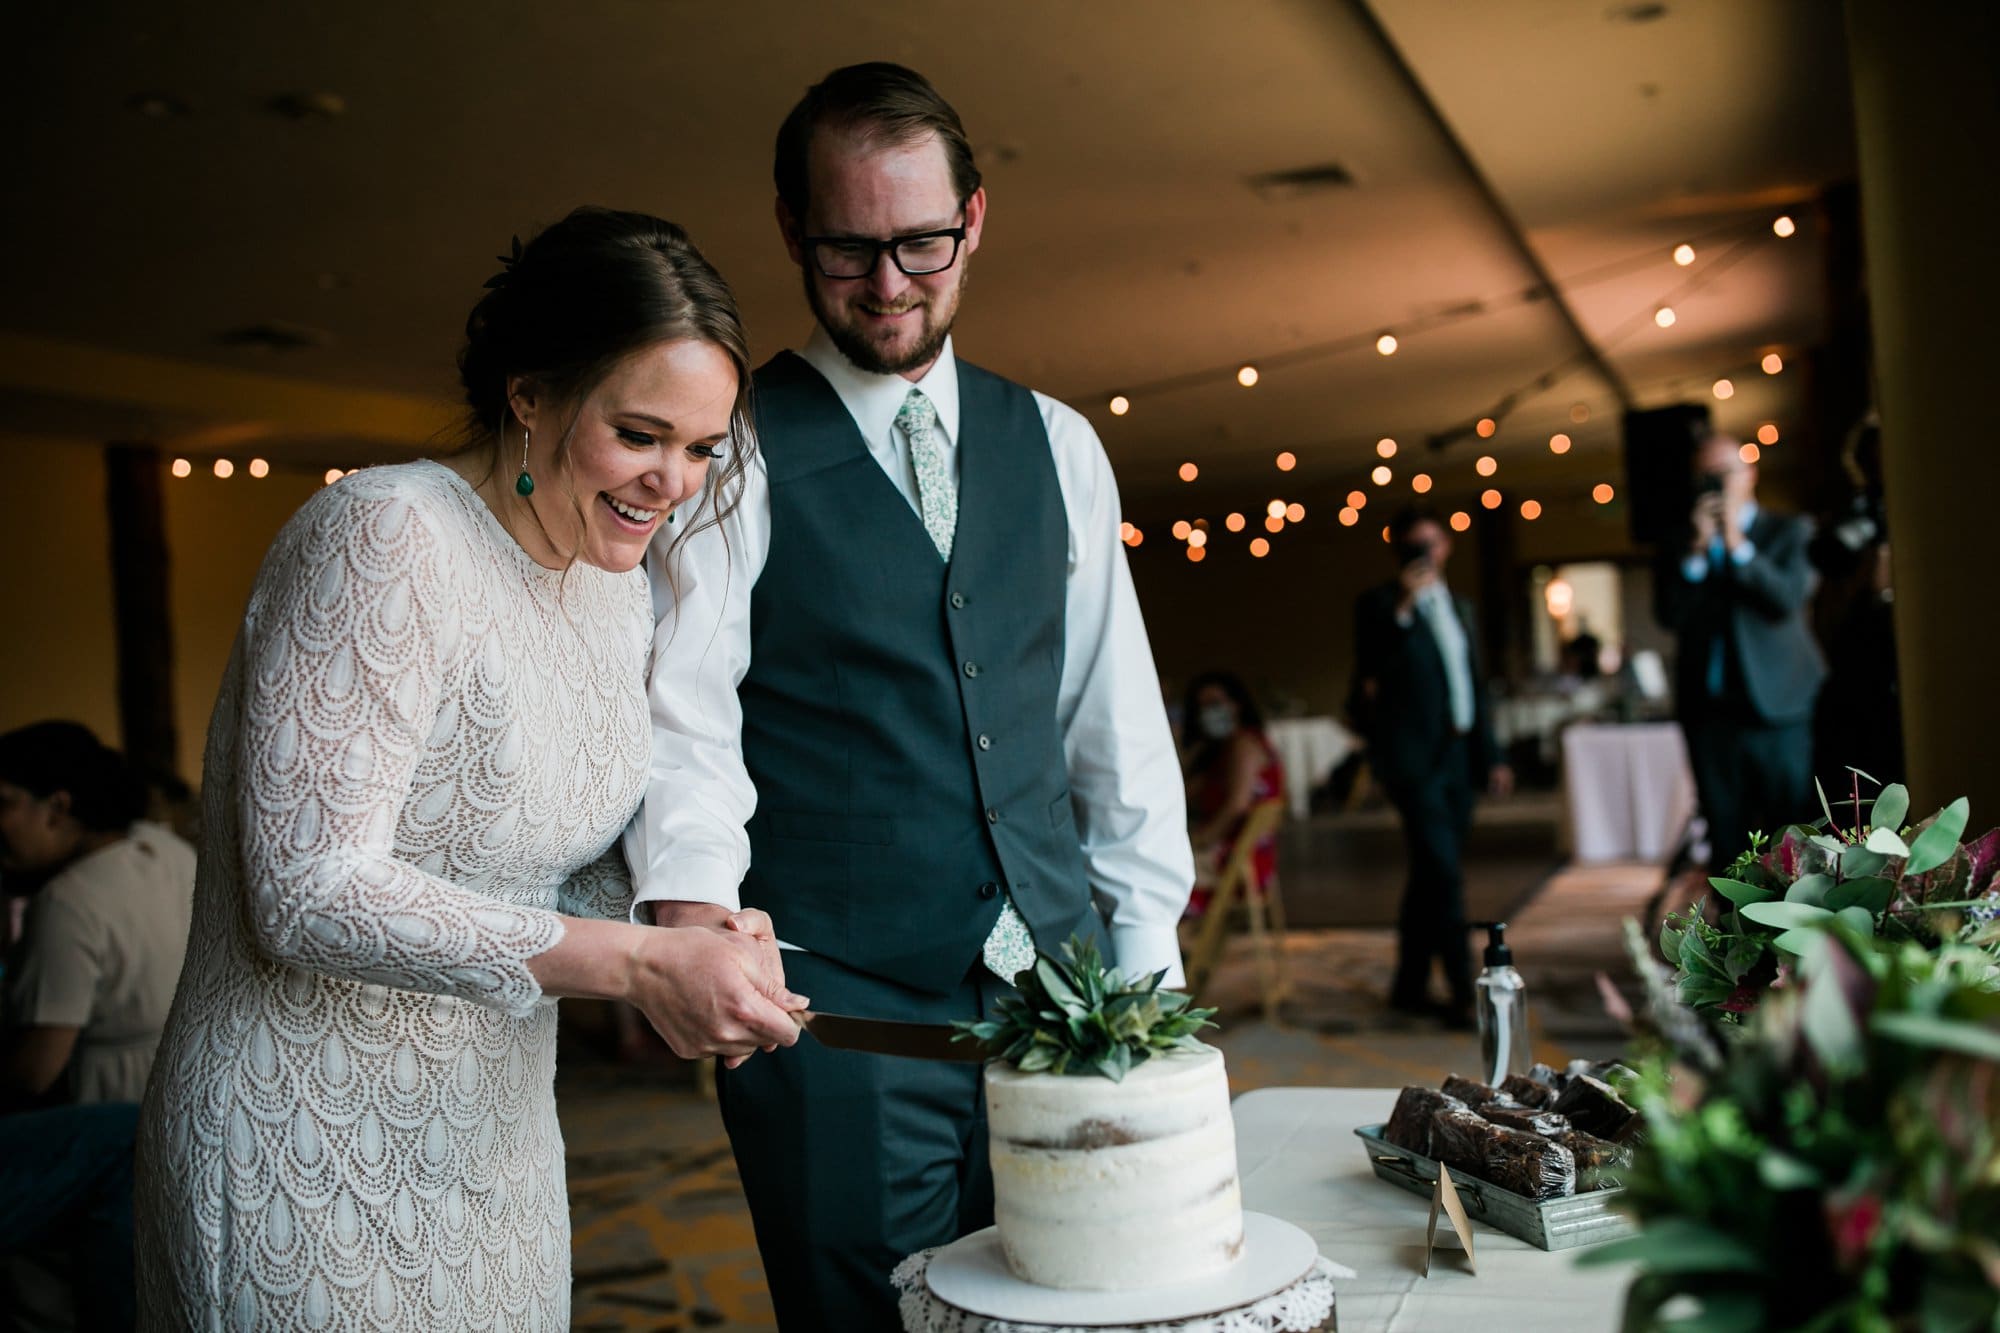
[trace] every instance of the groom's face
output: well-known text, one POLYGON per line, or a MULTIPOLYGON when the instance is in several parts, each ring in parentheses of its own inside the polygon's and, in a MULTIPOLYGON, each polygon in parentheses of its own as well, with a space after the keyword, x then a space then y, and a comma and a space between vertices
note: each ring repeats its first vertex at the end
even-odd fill
POLYGON ((943 146, 933 134, 908 143, 887 143, 849 130, 823 130, 814 136, 809 157, 810 200, 805 219, 792 220, 780 204, 780 218, 793 259, 801 265, 808 300, 817 319, 849 361, 866 370, 918 379, 938 357, 955 318, 967 276, 969 257, 979 243, 985 205, 983 189, 960 207, 943 146), (869 275, 859 278, 827 278, 800 245, 802 235, 881 239, 962 226, 967 234, 952 265, 938 272, 916 276, 903 273, 885 252, 869 275))

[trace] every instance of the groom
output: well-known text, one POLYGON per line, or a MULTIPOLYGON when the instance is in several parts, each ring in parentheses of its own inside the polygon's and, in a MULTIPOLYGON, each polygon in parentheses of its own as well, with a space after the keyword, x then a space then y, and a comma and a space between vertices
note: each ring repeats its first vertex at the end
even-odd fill
MULTIPOLYGON (((777 355, 755 377, 760 449, 739 502, 720 524, 655 553, 651 571, 662 618, 650 677, 655 740, 652 784, 627 843, 639 890, 661 924, 715 924, 737 906, 761 907, 774 920, 788 983, 822 1010, 933 1024, 986 1015, 1014 972, 1075 934, 1105 939, 1126 971, 1181 973, 1175 930, 1192 878, 1181 779, 1119 533, 1116 483, 1096 433, 1076 411, 958 359, 950 335, 988 204, 959 116, 918 73, 880 62, 838 69, 808 91, 777 134, 777 222, 818 325, 802 350, 777 355)), ((992 1202, 979 1067, 837 1052, 808 1040, 721 1074, 720 1096, 782 1328, 875 1330, 897 1326, 889 1273, 902 1257, 991 1224, 992 1202)))

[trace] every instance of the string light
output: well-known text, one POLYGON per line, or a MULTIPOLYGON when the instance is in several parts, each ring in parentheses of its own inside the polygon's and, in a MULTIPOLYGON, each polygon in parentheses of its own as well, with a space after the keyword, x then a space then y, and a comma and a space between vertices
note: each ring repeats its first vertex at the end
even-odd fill
POLYGON ((1206 558, 1206 552, 1203 547, 1190 545, 1186 550, 1186 557, 1190 562, 1199 563, 1206 558))
POLYGON ((1191 532, 1187 540, 1190 547, 1197 548, 1205 547, 1207 543, 1207 532, 1198 529, 1191 532))
POLYGON ((1391 539, 1391 529, 1389 525, 1385 525, 1381 530, 1381 540, 1386 544, 1390 543, 1391 539))
POLYGON ((188 459, 182 458, 175 458, 171 465, 172 475, 177 478, 185 478, 191 475, 192 465, 188 459))
POLYGON ((1530 499, 1523 502, 1520 508, 1520 514, 1524 520, 1532 521, 1538 518, 1542 512, 1542 507, 1538 501, 1530 499))
POLYGON ((1393 458, 1397 452, 1398 446, 1394 439, 1385 437, 1377 441, 1376 450, 1378 456, 1384 459, 1393 458))
POLYGON ((1418 494, 1425 494, 1431 490, 1433 483, 1432 479, 1428 474, 1420 473, 1414 476, 1411 482, 1413 491, 1418 494))
POLYGON ((1475 430, 1477 435, 1481 438, 1490 438, 1497 432, 1497 423, 1493 418, 1483 417, 1476 423, 1475 430))
POLYGON ((1600 505, 1609 504, 1614 497, 1614 489, 1609 483, 1600 483, 1594 487, 1592 494, 1594 501, 1600 505))
POLYGON ((1259 537, 1253 539, 1249 544, 1249 552, 1253 558, 1264 558, 1271 551, 1271 543, 1265 538, 1259 537))
POLYGON ((340 479, 344 474, 339 468, 330 468, 324 475, 323 482, 329 485, 340 479))
POLYGON ((225 458, 218 458, 213 465, 213 471, 215 476, 220 479, 225 479, 233 475, 235 469, 232 461, 225 458))
POLYGON ((1480 502, 1483 507, 1489 510, 1497 509, 1503 502, 1502 493, 1496 489, 1488 489, 1481 493, 1480 502))
POLYGON ((1696 252, 1690 244, 1683 243, 1676 246, 1672 253, 1673 262, 1678 266, 1687 267, 1695 262, 1696 252))
POLYGON ((1286 507, 1285 514, 1286 519, 1292 523, 1302 522, 1305 516, 1305 508, 1301 503, 1293 502, 1286 507))
POLYGON ((1178 475, 1183 482, 1193 482, 1199 476, 1199 467, 1194 463, 1190 461, 1182 464, 1178 470, 1178 475))
POLYGON ((248 471, 253 478, 264 478, 269 474, 270 466, 268 462, 261 458, 253 458, 248 465, 248 471))
POLYGON ((1232 512, 1225 517, 1225 526, 1229 532, 1240 532, 1246 527, 1246 518, 1241 512, 1232 512))
POLYGON ((1273 499, 1266 507, 1267 516, 1277 517, 1282 516, 1286 511, 1286 503, 1281 499, 1273 499))
POLYGON ((1176 540, 1186 541, 1193 530, 1192 526, 1187 520, 1180 520, 1173 523, 1172 534, 1176 540))
POLYGON ((1385 465, 1379 465, 1371 472, 1371 479, 1376 485, 1381 486, 1389 484, 1393 477, 1393 470, 1385 465))
POLYGON ((1586 403, 1578 402, 1570 406, 1569 415, 1572 422, 1579 425, 1587 422, 1590 416, 1590 408, 1586 403))
POLYGON ((1492 455, 1482 455, 1475 461, 1475 472, 1482 477, 1492 477, 1497 470, 1497 461, 1492 455))
POLYGON ((1376 340, 1375 347, 1379 354, 1385 357, 1392 355, 1398 350, 1398 341, 1394 335, 1385 332, 1376 340))
POLYGON ((1655 310, 1653 318, 1657 326, 1664 329, 1672 326, 1676 321, 1676 313, 1672 307, 1663 305, 1655 310))
POLYGON ((1719 400, 1726 400, 1732 397, 1735 391, 1732 381, 1725 377, 1714 382, 1712 388, 1713 396, 1719 400))
POLYGON ((1136 548, 1141 545, 1144 539, 1144 534, 1142 530, 1134 527, 1127 543, 1129 547, 1136 548))
POLYGON ((1739 456, 1745 464, 1756 464, 1761 459, 1761 451, 1757 443, 1747 442, 1740 447, 1739 456))
POLYGON ((1455 531, 1462 532, 1466 531, 1470 528, 1472 520, 1468 512, 1461 510, 1452 513, 1449 520, 1451 528, 1455 531))
POLYGON ((1122 395, 1114 395, 1109 401, 1109 411, 1115 416, 1122 416, 1128 413, 1131 405, 1129 399, 1122 395))
POLYGON ((1549 445, 1550 452, 1557 455, 1566 454, 1571 447, 1572 441, 1569 435, 1562 433, 1557 433, 1550 436, 1549 445))
POLYGON ((1289 451, 1278 453, 1275 461, 1277 469, 1284 472, 1288 472, 1294 469, 1297 463, 1296 455, 1289 451))
POLYGON ((1268 516, 1264 522, 1265 530, 1274 535, 1282 531, 1285 525, 1285 518, 1280 514, 1268 516))
POLYGON ((1204 518, 1197 518, 1191 525, 1193 529, 1206 533, 1210 528, 1210 523, 1204 518))
POLYGON ((1254 386, 1259 381, 1259 372, 1254 365, 1245 364, 1238 369, 1236 376, 1238 383, 1245 388, 1254 386))
POLYGON ((1130 543, 1133 534, 1136 530, 1135 525, 1128 521, 1123 521, 1120 526, 1120 542, 1130 543))
POLYGON ((1783 369, 1784 364, 1782 358, 1776 351, 1765 355, 1762 359, 1760 365, 1764 373, 1768 375, 1778 375, 1783 369))
POLYGON ((1796 224, 1790 216, 1780 216, 1772 223, 1772 231, 1780 238, 1788 238, 1796 233, 1796 224))
POLYGON ((1759 443, 1766 446, 1775 445, 1779 441, 1780 433, 1775 424, 1767 423, 1758 428, 1757 436, 1759 443))
POLYGON ((1340 509, 1338 516, 1338 521, 1342 526, 1353 527, 1359 522, 1359 513, 1357 508, 1351 505, 1340 509))
POLYGON ((1365 507, 1368 499, 1367 493, 1358 489, 1350 492, 1346 498, 1347 504, 1354 509, 1359 510, 1365 507))

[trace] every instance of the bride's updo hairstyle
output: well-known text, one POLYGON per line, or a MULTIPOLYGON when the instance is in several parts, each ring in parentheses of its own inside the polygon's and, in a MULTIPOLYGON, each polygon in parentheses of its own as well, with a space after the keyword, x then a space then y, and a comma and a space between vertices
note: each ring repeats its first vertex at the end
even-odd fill
POLYGON ((750 404, 751 372, 747 343, 731 289, 678 225, 645 214, 586 205, 537 234, 524 248, 517 239, 466 321, 466 341, 458 361, 469 417, 465 429, 469 448, 486 447, 496 468, 508 467, 507 449, 519 449, 518 430, 508 399, 508 381, 519 376, 556 404, 565 423, 556 441, 556 464, 564 469, 577 410, 619 362, 636 352, 668 341, 700 341, 721 349, 734 365, 739 380, 725 456, 710 474, 706 492, 674 541, 720 521, 741 496, 741 478, 755 443, 750 404))

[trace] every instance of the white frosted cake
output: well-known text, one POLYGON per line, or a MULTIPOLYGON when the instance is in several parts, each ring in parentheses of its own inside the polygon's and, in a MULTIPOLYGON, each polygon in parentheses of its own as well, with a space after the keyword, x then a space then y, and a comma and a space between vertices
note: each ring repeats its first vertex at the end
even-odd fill
POLYGON ((1026 1074, 998 1060, 986 1068, 985 1091, 999 1239, 1011 1271, 1026 1282, 1063 1289, 1122 1290, 1155 1287, 1200 1278, 1230 1266, 1242 1253, 1244 1236, 1231 1110, 1222 1054, 1201 1044, 1191 1050, 1154 1057, 1133 1068, 1119 1083, 1097 1075, 1026 1074))

